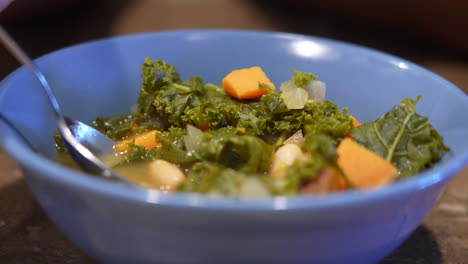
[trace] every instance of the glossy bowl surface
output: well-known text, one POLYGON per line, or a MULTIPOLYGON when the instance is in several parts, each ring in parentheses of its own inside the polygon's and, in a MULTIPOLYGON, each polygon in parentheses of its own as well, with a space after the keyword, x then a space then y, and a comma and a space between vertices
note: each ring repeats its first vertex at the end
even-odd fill
POLYGON ((215 198, 189 194, 168 194, 115 184, 64 167, 53 162, 54 146, 52 135, 56 128, 49 105, 39 86, 30 73, 20 68, 0 83, 0 109, 32 142, 38 153, 31 151, 9 127, 0 122, 0 144, 20 165, 35 196, 47 213, 66 235, 90 256, 104 263, 373 263, 387 255, 405 240, 421 223, 440 196, 447 183, 468 162, 468 97, 461 90, 439 76, 404 59, 363 47, 316 37, 274 32, 215 30, 193 30, 138 34, 95 41, 63 49, 39 58, 37 62, 50 80, 66 115, 88 122, 95 117, 127 113, 136 101, 140 87, 140 67, 144 58, 163 59, 176 66, 184 79, 199 74, 205 81, 219 84, 224 76, 233 69, 260 65, 277 86, 292 76, 291 69, 316 73, 327 85, 327 98, 350 110, 362 122, 374 120, 406 97, 423 96, 418 105, 418 113, 430 118, 431 122, 444 137, 452 152, 436 167, 417 176, 377 191, 339 193, 326 196, 279 197, 254 200, 230 198, 215 198))

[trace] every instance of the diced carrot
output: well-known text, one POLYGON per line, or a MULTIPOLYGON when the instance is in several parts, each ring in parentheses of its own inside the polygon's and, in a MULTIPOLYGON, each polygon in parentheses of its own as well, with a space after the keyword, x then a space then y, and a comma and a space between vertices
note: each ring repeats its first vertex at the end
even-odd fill
MULTIPOLYGON (((337 152, 339 156, 337 162, 340 167, 351 182, 356 188, 368 188, 377 187, 393 182, 398 176, 398 170, 394 165, 377 154, 360 145, 351 139, 346 137, 339 145, 337 148, 337 152)), ((347 186, 344 180, 340 178, 340 188, 344 190, 347 186)))
POLYGON ((205 121, 197 125, 197 129, 198 128, 203 131, 209 130, 211 127, 211 126, 208 121, 205 121))
POLYGON ((223 80, 223 87, 226 93, 238 99, 255 99, 259 98, 263 95, 269 93, 269 88, 263 87, 264 85, 272 89, 276 89, 274 85, 269 79, 260 67, 256 66, 255 67, 242 69, 233 71, 226 76, 223 80))
MULTIPOLYGON (((361 124, 354 116, 350 116, 352 120, 353 124, 354 127, 358 127, 362 125, 361 124)), ((348 138, 352 138, 352 133, 350 132, 348 132, 346 136, 348 138)))
POLYGON ((149 149, 151 149, 155 147, 159 147, 162 145, 161 143, 156 141, 156 134, 160 132, 157 130, 153 130, 138 135, 130 138, 125 139, 120 141, 114 146, 114 150, 117 152, 124 152, 132 150, 128 144, 134 142, 134 144, 139 146, 143 146, 149 149))
POLYGON ((358 127, 362 125, 361 124, 354 116, 349 116, 353 119, 352 120, 354 127, 358 127))

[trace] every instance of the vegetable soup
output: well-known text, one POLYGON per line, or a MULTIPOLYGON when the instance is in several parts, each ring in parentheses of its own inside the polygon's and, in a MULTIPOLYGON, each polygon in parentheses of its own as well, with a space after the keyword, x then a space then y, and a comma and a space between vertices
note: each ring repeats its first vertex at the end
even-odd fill
MULTIPOLYGON (((327 193, 352 189, 378 188, 431 167, 449 151, 441 136, 425 118, 416 113, 416 104, 420 97, 413 99, 407 98, 376 120, 360 124, 358 116, 352 116, 346 108, 341 109, 333 102, 326 100, 326 84, 318 79, 316 75, 293 70, 291 79, 283 82, 277 90, 264 71, 258 66, 234 70, 226 75, 221 86, 204 82, 203 77, 193 77, 183 81, 174 66, 163 61, 146 58, 142 67, 142 87, 135 110, 129 115, 95 119, 93 126, 118 142, 114 149, 116 153, 105 162, 132 181, 145 187, 167 191, 194 192, 212 195, 243 196, 264 196, 327 193)), ((66 161, 66 151, 58 135, 55 136, 61 162, 66 161)))

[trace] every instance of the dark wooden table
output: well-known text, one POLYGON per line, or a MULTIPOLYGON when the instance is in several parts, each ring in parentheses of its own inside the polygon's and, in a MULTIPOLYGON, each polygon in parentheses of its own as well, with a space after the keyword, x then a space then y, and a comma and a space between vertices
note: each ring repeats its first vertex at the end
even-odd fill
MULTIPOLYGON (((182 0, 170 1, 143 0, 127 1, 123 0, 103 1, 71 1, 75 4, 42 12, 27 10, 18 11, 14 14, 0 15, 0 19, 31 55, 35 57, 62 47, 97 38, 147 31, 187 28, 235 28, 285 31, 316 35, 353 42, 387 51, 411 60, 438 73, 468 92, 468 68, 467 57, 456 52, 433 45, 427 40, 408 35, 400 35, 386 29, 354 23, 326 13, 317 12, 314 16, 296 6, 280 5, 270 5, 268 1, 244 1, 214 0, 196 1, 182 0)), ((24 180, 23 176, 16 163, 0 150, 0 227, 0 263, 40 264, 45 263, 95 263, 66 238, 47 217, 36 203, 24 180)), ((438 204, 432 211, 423 224, 399 249, 380 263, 468 263, 468 166, 451 183, 438 204)), ((0 48, 0 79, 19 66, 4 49, 0 48)))

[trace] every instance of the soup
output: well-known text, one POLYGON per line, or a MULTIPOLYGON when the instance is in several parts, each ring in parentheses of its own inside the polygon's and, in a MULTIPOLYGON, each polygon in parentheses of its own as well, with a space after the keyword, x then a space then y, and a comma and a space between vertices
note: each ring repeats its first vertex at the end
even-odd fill
MULTIPOLYGON (((278 90, 261 68, 256 67, 234 70, 226 75, 221 85, 205 83, 202 77, 193 77, 183 81, 173 66, 164 61, 147 58, 142 66, 142 88, 134 111, 129 115, 96 119, 92 125, 118 142, 113 157, 106 157, 107 164, 132 181, 145 187, 166 191, 196 192, 212 195, 243 196, 265 196, 325 193, 355 189, 379 188, 403 178, 412 176, 434 165, 449 151, 442 138, 425 117, 420 116, 415 110, 418 99, 407 98, 376 120, 362 124, 347 110, 326 99, 326 84, 318 79, 317 75, 292 70, 292 78, 281 83, 278 90)), ((58 150, 63 158, 65 152, 58 139, 58 150)))

